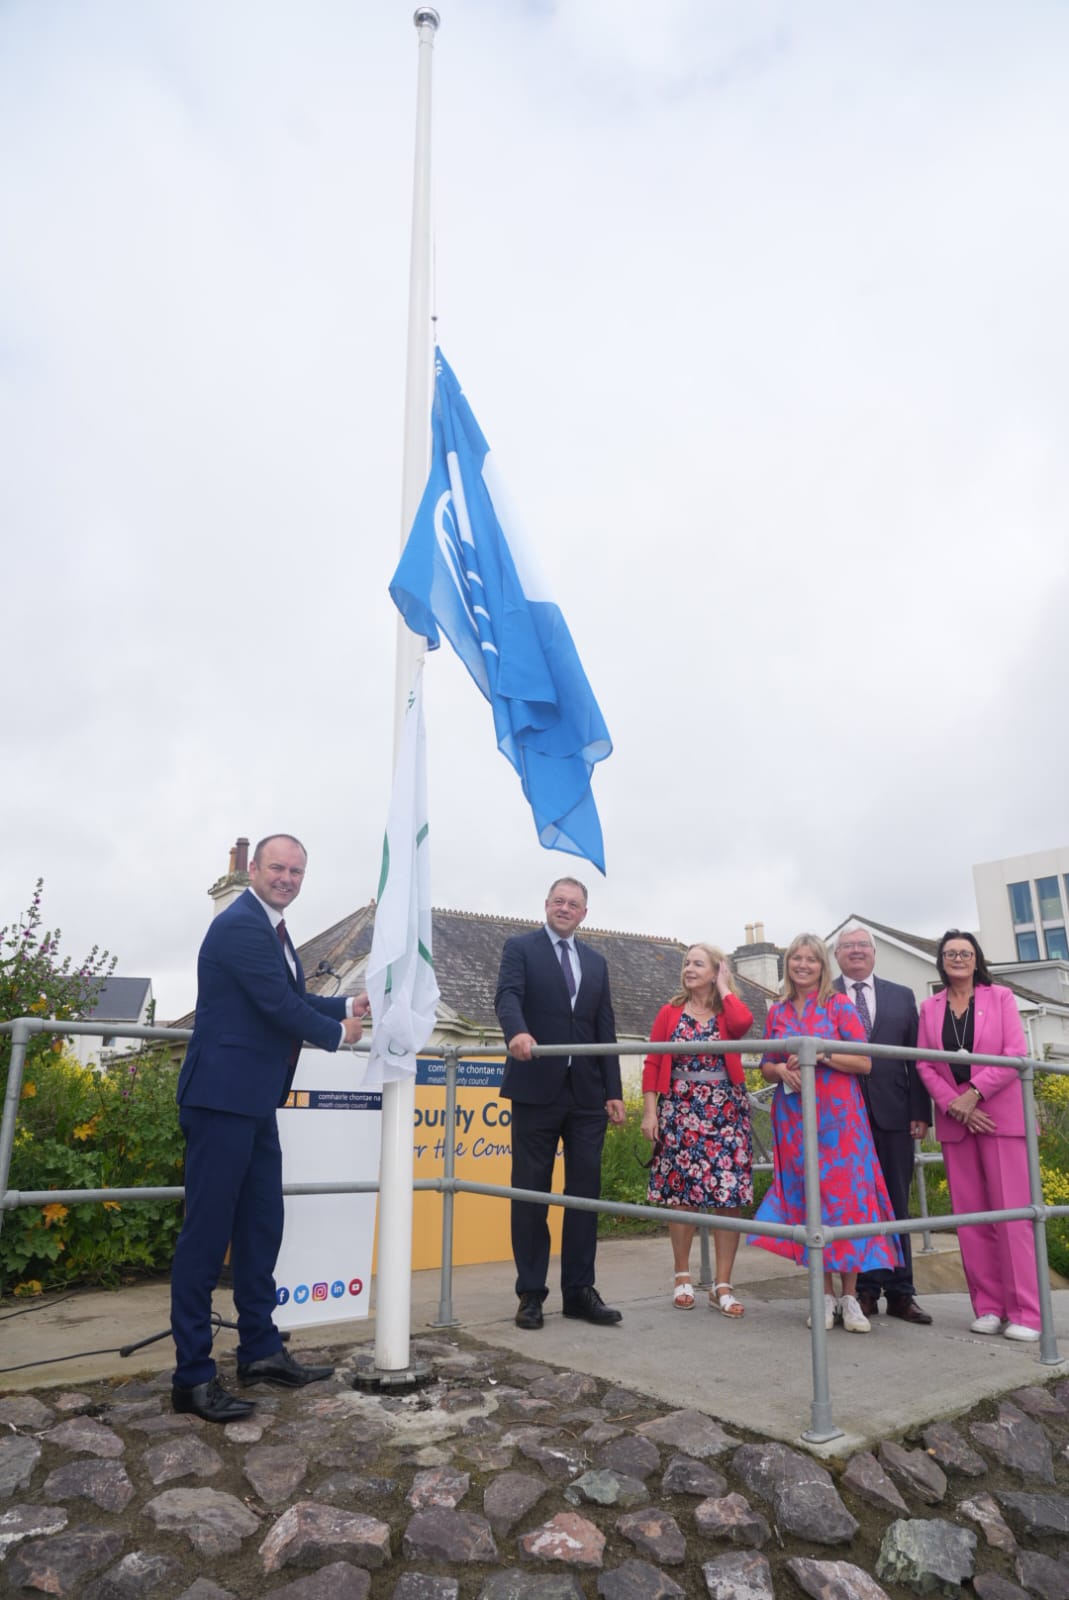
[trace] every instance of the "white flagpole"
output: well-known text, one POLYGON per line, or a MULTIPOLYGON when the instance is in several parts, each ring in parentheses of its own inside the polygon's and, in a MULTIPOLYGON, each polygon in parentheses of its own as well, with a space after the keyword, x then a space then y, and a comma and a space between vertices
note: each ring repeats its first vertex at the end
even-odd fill
MULTIPOLYGON (((434 39, 441 18, 432 7, 418 7, 413 18, 419 37, 419 53, 408 322, 401 525, 401 547, 406 542, 426 484, 430 457, 430 415, 432 384, 430 205, 431 68, 434 39)), ((415 1078, 406 1075, 402 1081, 383 1084, 382 1103, 375 1353, 376 1368, 382 1372, 402 1372, 410 1366, 411 1280, 413 1207, 415 1078)), ((398 618, 395 664, 394 761, 396 765, 406 705, 425 643, 398 618)))

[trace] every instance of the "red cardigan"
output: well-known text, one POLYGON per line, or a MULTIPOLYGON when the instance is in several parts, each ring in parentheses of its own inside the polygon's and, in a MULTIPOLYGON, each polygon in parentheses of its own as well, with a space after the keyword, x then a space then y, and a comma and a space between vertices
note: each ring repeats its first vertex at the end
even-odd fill
MULTIPOLYGON (((721 1035, 725 1039, 738 1039, 743 1037, 753 1024, 753 1016, 742 1000, 730 992, 723 1000, 722 1009, 717 1018, 721 1035)), ((645 1058, 642 1085, 643 1092, 667 1093, 670 1087, 673 1057, 659 1053, 651 1053, 645 1058)), ((669 1042, 685 1007, 666 1004, 658 1013, 651 1030, 651 1041, 669 1042)), ((730 1082, 738 1086, 744 1082, 745 1074, 741 1056, 734 1053, 725 1053, 722 1058, 730 1082)))

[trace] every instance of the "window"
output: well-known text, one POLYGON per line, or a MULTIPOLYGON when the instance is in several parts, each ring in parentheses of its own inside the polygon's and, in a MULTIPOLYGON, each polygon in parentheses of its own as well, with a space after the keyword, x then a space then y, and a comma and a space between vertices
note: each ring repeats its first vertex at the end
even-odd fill
POLYGON ((1008 884, 1012 918, 1014 925, 1030 924, 1035 920, 1033 911, 1030 884, 1026 882, 1008 884))
POLYGON ((1017 958, 1022 961, 1035 961, 1039 959, 1038 935, 1034 932, 1016 934, 1017 958))
POLYGON ((1056 875, 1036 880, 1035 886, 1039 903, 1040 920, 1061 921, 1064 915, 1061 903, 1058 880, 1056 875))
POLYGON ((1044 929, 1048 960, 1069 960, 1069 941, 1067 937, 1066 928, 1064 926, 1044 929))

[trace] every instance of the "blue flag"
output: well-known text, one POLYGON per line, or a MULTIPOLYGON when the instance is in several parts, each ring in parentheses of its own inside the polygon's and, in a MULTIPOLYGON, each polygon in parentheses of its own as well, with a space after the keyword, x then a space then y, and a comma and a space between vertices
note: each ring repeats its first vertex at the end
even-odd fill
POLYGON ((437 648, 443 632, 492 706, 497 744, 519 775, 542 845, 581 856, 605 872, 601 827, 591 790, 592 765, 611 754, 612 743, 562 614, 550 598, 516 527, 502 528, 504 495, 490 460, 488 445, 453 373, 438 350, 432 431, 432 460, 426 488, 389 591, 410 629, 426 637, 430 648, 437 648))

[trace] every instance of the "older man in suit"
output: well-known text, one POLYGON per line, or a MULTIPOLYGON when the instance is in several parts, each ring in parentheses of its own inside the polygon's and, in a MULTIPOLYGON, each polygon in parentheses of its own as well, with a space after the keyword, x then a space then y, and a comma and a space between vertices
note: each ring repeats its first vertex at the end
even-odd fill
MULTIPOLYGON (((871 1073, 859 1080, 868 1110, 875 1146, 896 1217, 907 1219, 914 1164, 914 1140, 925 1138, 931 1119, 931 1105, 914 1062, 873 1055, 871 1073)), ((840 932, 834 953, 842 975, 834 985, 853 1002, 872 1043, 916 1048, 919 1015, 912 990, 874 976, 876 953, 872 936, 866 928, 855 925, 840 932)), ((881 1291, 886 1297, 887 1314, 918 1325, 929 1325, 933 1318, 915 1301, 910 1234, 900 1234, 904 1265, 860 1273, 856 1292, 865 1316, 877 1315, 881 1291)))
MULTIPOLYGON (((545 905, 545 926, 507 940, 502 954, 495 1006, 509 1051, 500 1092, 512 1105, 512 1187, 550 1193, 558 1143, 564 1144, 565 1194, 597 1199, 600 1195, 601 1159, 607 1121, 624 1122, 619 1058, 615 1055, 532 1058, 535 1045, 613 1043, 617 1039, 605 958, 574 935, 587 914, 587 890, 577 879, 563 877, 552 884, 545 905)), ((562 1233, 561 1282, 564 1315, 604 1326, 619 1323, 622 1314, 605 1304, 595 1286, 597 1213, 565 1208, 562 1233)), ((516 1264, 517 1326, 528 1329, 542 1328, 550 1245, 546 1205, 513 1201, 511 1214, 512 1244, 516 1264)))
POLYGON ((249 870, 250 888, 214 919, 201 945, 198 960, 198 992, 194 1028, 179 1079, 177 1095, 185 1140, 185 1216, 172 1267, 172 1328, 177 1357, 172 1390, 173 1408, 212 1422, 229 1422, 250 1413, 253 1404, 229 1394, 219 1382, 212 1354, 211 1298, 230 1242, 238 1322, 237 1376, 244 1386, 264 1382, 289 1389, 330 1376, 332 1368, 302 1366, 285 1351, 273 1318, 276 1295, 273 1273, 283 1232, 282 1171, 276 1112, 289 1093, 302 1040, 329 1051, 360 1038, 368 997, 322 997, 305 993, 304 975, 282 915, 301 890, 307 859, 304 847, 292 835, 276 834, 258 842, 249 870))

